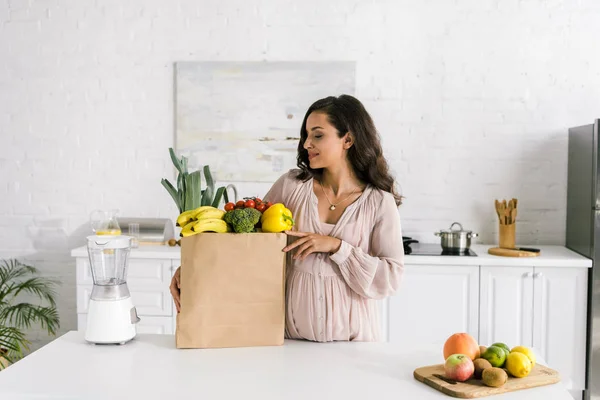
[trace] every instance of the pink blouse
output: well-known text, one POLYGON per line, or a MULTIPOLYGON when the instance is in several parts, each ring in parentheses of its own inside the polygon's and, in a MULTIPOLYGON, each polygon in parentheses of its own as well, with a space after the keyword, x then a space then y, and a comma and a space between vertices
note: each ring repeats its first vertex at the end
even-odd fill
POLYGON ((377 341, 381 339, 378 300, 394 294, 399 287, 404 267, 404 254, 399 213, 392 195, 369 185, 355 202, 348 206, 336 224, 327 224, 320 221, 318 210, 318 200, 313 190, 313 178, 303 182, 294 178, 300 170, 292 170, 280 177, 264 197, 265 201, 284 203, 292 212, 296 223, 294 230, 332 236, 342 240, 340 249, 334 254, 314 253, 302 260, 292 260, 293 249, 287 256, 286 303, 286 338, 316 341, 377 341))

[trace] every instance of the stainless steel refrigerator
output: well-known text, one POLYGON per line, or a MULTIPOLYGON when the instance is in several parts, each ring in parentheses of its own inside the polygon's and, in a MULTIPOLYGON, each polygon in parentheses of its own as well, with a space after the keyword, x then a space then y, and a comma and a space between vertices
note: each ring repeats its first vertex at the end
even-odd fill
POLYGON ((600 147, 600 118, 593 123, 568 129, 568 171, 566 237, 566 246, 582 255, 592 259, 593 267, 589 270, 588 289, 587 353, 586 368, 586 389, 584 393, 584 399, 600 400, 600 147))

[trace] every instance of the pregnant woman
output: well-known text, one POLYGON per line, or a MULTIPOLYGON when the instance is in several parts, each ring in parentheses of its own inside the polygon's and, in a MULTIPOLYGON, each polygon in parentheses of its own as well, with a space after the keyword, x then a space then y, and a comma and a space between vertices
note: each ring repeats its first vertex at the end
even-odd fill
MULTIPOLYGON (((398 290, 403 271, 404 255, 400 219, 398 210, 401 200, 395 189, 374 123, 362 103, 352 96, 344 95, 337 97, 329 97, 316 101, 307 111, 301 129, 297 158, 298 169, 291 170, 280 177, 264 197, 265 202, 283 203, 292 211, 296 223, 293 231, 286 232, 295 240, 282 250, 288 253, 286 291, 286 338, 316 341, 378 341, 381 337, 377 301, 393 294, 398 290)), ((172 279, 171 289, 176 305, 179 310, 179 269, 172 279)))

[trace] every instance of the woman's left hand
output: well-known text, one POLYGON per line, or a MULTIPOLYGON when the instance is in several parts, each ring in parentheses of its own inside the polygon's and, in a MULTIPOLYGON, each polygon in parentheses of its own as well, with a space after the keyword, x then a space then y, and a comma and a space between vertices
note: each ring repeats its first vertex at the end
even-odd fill
POLYGON ((283 251, 287 252, 295 248, 297 248, 296 252, 293 258, 302 260, 306 258, 309 254, 317 252, 335 253, 341 247, 341 240, 330 236, 325 236, 313 233, 289 231, 285 231, 285 233, 291 236, 295 236, 300 238, 284 248, 283 251))

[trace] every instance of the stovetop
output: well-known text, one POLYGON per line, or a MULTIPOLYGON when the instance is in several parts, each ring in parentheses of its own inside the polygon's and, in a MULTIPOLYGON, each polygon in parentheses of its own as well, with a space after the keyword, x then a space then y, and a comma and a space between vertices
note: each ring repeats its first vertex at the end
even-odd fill
POLYGON ((403 237, 404 249, 405 254, 415 256, 419 255, 428 256, 469 256, 474 257, 478 255, 472 250, 470 248, 463 252, 450 252, 442 250, 441 244, 421 243, 409 237, 403 237))

